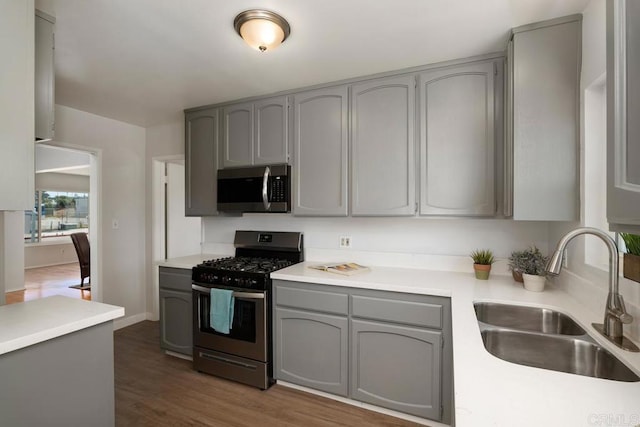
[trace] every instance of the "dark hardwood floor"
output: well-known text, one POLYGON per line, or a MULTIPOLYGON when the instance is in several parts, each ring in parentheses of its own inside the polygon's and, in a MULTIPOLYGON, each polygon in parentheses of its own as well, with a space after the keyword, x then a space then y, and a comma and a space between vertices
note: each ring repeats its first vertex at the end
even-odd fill
POLYGON ((145 321, 114 332, 115 358, 115 388, 116 426, 279 426, 413 426, 417 424, 278 385, 264 391, 194 371, 191 362, 164 354, 159 347, 159 322, 145 321))

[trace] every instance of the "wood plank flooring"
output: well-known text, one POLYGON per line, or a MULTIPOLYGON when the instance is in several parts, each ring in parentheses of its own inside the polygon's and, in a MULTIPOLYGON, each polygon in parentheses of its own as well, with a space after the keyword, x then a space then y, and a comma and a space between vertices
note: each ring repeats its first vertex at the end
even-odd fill
POLYGON ((87 300, 91 300, 91 292, 87 290, 70 289, 69 286, 80 284, 80 271, 78 262, 73 263, 54 266, 29 269, 25 269, 25 290, 5 293, 6 303, 9 304, 37 299, 54 295, 62 295, 74 298, 81 298, 87 300))
POLYGON ((114 332, 115 358, 115 386, 116 426, 258 426, 262 427, 289 426, 321 427, 334 426, 413 426, 417 424, 282 386, 276 385, 265 391, 197 372, 192 369, 192 362, 164 354, 159 347, 159 322, 144 321, 114 332))

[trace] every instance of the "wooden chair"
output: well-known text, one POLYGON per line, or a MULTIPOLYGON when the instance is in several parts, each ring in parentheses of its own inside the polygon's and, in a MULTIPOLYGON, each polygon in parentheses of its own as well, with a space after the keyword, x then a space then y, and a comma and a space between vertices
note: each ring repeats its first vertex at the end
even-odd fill
POLYGON ((81 280, 81 284, 71 286, 69 287, 82 290, 90 290, 90 245, 86 233, 72 233, 70 236, 75 248, 77 254, 80 267, 81 280), (86 286, 84 284, 84 280, 89 276, 89 280, 86 286))

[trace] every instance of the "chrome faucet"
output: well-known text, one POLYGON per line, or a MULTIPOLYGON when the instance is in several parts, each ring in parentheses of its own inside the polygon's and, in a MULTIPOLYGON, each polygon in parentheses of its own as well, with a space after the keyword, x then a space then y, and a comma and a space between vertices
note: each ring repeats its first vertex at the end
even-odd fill
POLYGON ((633 317, 627 313, 622 296, 619 292, 618 280, 619 258, 617 245, 609 235, 602 231, 595 228, 583 227, 570 231, 561 238, 557 245, 555 250, 546 267, 547 273, 551 275, 559 275, 562 269, 563 253, 568 243, 575 237, 579 235, 586 234, 597 236, 607 245, 609 252, 609 291, 605 309, 604 320, 602 324, 593 323, 592 326, 606 338, 619 347, 626 350, 636 352, 640 351, 635 344, 623 336, 623 324, 629 324, 633 321, 633 317))

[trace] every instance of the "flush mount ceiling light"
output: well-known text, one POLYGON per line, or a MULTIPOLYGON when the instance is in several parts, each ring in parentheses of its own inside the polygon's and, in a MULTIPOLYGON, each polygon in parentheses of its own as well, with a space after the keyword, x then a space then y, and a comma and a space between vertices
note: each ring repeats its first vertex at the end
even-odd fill
POLYGON ((276 13, 264 10, 247 10, 237 15, 234 21, 234 27, 236 31, 245 41, 251 47, 262 52, 268 51, 272 50, 282 43, 290 34, 290 27, 287 21, 282 17, 276 13))

